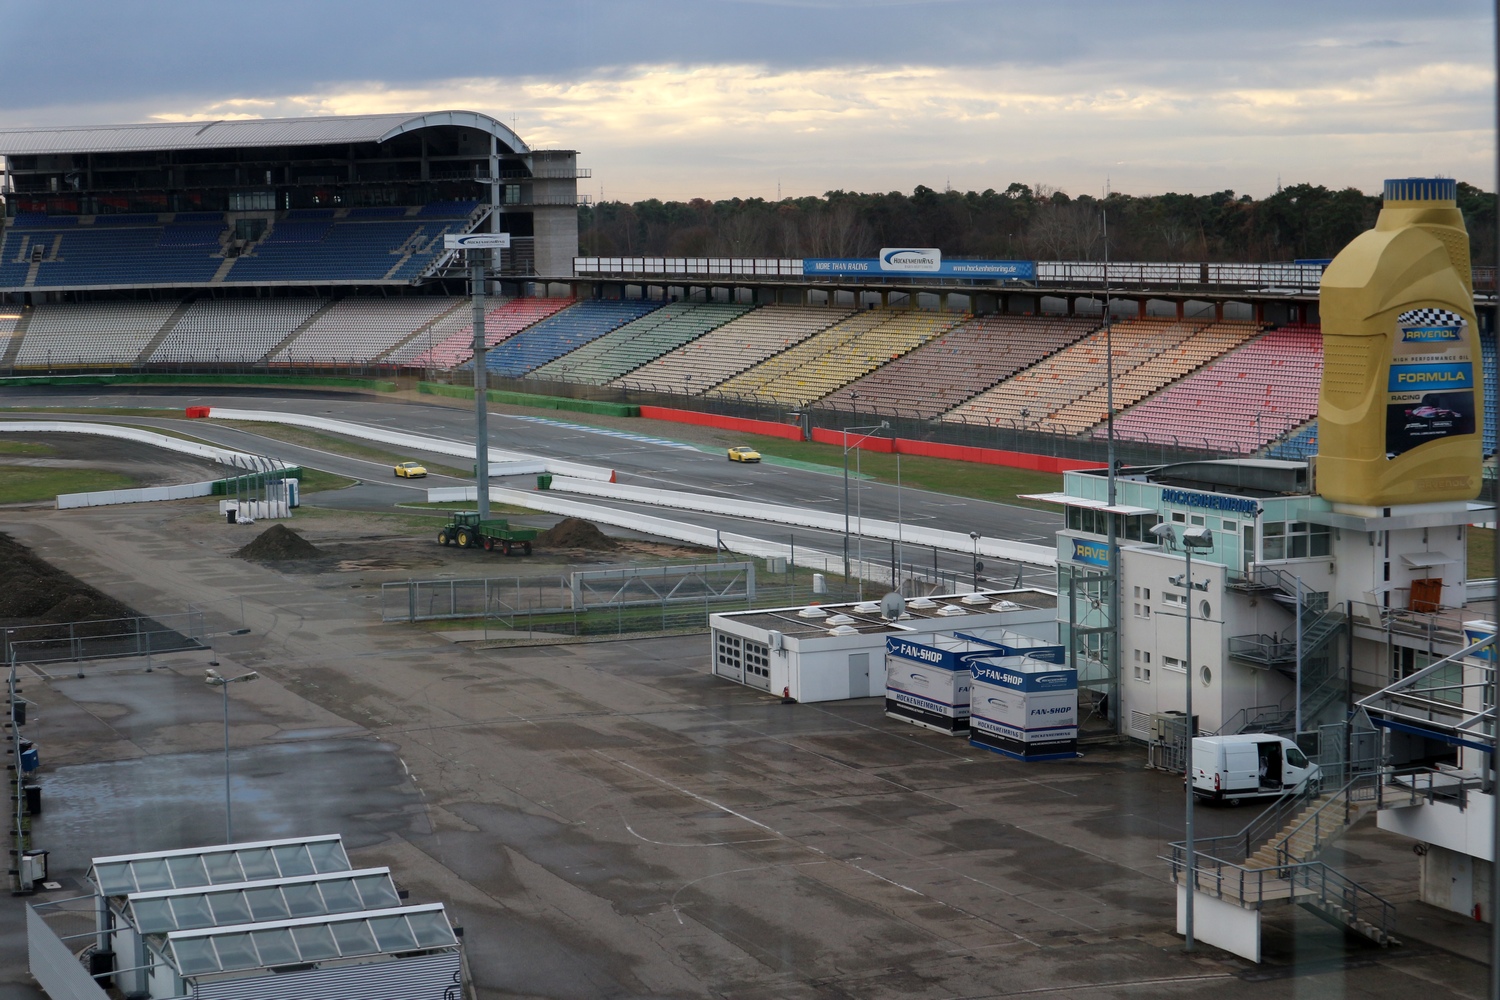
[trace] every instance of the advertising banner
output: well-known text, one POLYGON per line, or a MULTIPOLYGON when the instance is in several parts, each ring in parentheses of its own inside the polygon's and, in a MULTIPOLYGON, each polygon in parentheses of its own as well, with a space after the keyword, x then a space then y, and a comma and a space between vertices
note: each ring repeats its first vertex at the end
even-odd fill
POLYGON ((895 254, 888 262, 884 256, 872 259, 844 258, 807 258, 803 260, 803 275, 809 277, 838 277, 871 278, 908 276, 981 280, 1005 280, 1034 281, 1036 277, 1036 263, 1031 261, 970 260, 943 260, 937 250, 895 249, 881 252, 895 254))
POLYGON ((1430 308, 1405 311, 1397 319, 1399 336, 1388 374, 1386 421, 1386 458, 1391 459, 1428 442, 1476 432, 1476 417, 1474 359, 1470 357, 1463 316, 1449 310, 1430 308))

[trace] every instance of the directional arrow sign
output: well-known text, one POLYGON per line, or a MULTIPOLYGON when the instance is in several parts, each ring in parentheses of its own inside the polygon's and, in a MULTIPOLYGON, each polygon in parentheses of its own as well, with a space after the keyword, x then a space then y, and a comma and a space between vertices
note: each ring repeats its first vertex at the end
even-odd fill
POLYGON ((511 238, 509 233, 489 234, 474 234, 462 235, 444 235, 444 249, 449 250, 490 249, 509 249, 511 244, 511 238))

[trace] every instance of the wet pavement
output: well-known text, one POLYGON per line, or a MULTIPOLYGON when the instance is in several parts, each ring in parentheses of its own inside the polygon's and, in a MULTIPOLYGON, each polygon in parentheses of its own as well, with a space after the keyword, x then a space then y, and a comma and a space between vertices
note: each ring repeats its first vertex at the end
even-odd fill
MULTIPOLYGON (((1160 856, 1182 830, 1181 778, 1146 769, 1144 750, 1132 744, 1094 748, 1078 761, 1025 765, 884 717, 879 700, 793 706, 707 675, 707 636, 485 650, 378 620, 374 607, 340 575, 288 575, 225 558, 233 542, 194 527, 208 512, 167 507, 7 516, 0 525, 80 577, 152 609, 195 598, 220 608, 243 596, 250 635, 226 640, 216 651, 226 676, 256 668, 263 680, 230 689, 231 783, 237 839, 340 831, 359 865, 389 864, 414 901, 443 900, 462 926, 477 997, 977 998, 1029 994, 1088 997, 1481 996, 1487 971, 1442 936, 1474 933, 1415 901, 1417 867, 1408 842, 1360 826, 1338 848, 1338 862, 1354 880, 1376 883, 1407 918, 1436 928, 1405 947, 1382 952, 1293 907, 1266 910, 1266 963, 1258 967, 1208 947, 1188 956, 1172 931, 1173 892, 1160 856)), ((68 895, 76 893, 89 856, 215 843, 224 835, 222 695, 202 683, 203 657, 184 654, 154 667, 125 663, 25 685, 36 705, 26 733, 42 747, 45 812, 35 828, 68 895)), ((0 1000, 38 995, 24 983, 20 900, 0 907, 0 1000)), ((1252 808, 1198 810, 1199 836, 1235 832, 1254 817, 1252 808)))

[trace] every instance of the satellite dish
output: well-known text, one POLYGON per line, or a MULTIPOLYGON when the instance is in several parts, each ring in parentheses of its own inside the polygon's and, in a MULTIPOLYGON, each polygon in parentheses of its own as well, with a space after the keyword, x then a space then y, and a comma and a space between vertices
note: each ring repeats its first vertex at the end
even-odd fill
POLYGON ((903 596, 896 592, 889 592, 881 599, 881 616, 888 621, 894 621, 899 619, 905 614, 906 602, 903 596))

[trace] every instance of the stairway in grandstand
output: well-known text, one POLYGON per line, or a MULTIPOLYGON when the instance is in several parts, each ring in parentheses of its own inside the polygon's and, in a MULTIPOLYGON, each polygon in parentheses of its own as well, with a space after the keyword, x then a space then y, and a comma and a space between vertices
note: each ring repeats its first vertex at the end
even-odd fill
POLYGON ((638 389, 696 395, 852 316, 852 309, 771 305, 757 308, 631 372, 613 380, 612 384, 638 389))
POLYGON ((1098 325, 1096 321, 1078 318, 1034 316, 991 316, 972 318, 926 344, 826 396, 820 405, 841 409, 858 410, 933 418, 1088 334, 1098 325))
POLYGON ((799 406, 828 394, 843 385, 895 359, 967 319, 963 314, 873 310, 857 314, 713 388, 713 394, 769 400, 799 406))
MULTIPOLYGON (((974 423, 1061 432, 1066 428, 1052 426, 1051 416, 1105 385, 1109 367, 1106 363, 1106 333, 1101 329, 951 410, 941 418, 945 421, 974 423)), ((1183 321, 1149 318, 1117 321, 1108 337, 1113 343, 1113 374, 1117 380, 1159 355, 1173 351, 1209 324, 1205 321, 1183 321)), ((1065 430, 1083 429, 1075 417, 1074 425, 1065 430)))
POLYGON ((744 314, 751 306, 723 303, 679 303, 670 304, 629 323, 539 368, 533 373, 534 377, 595 385, 604 384, 673 350, 744 314))

